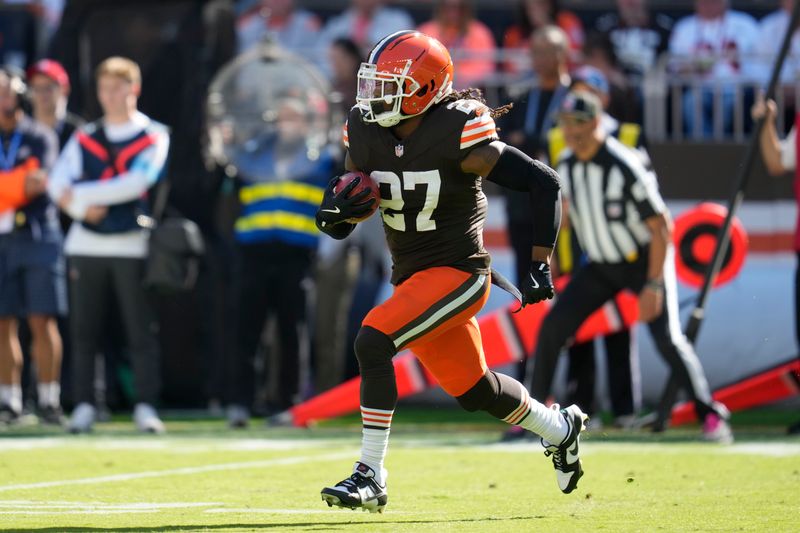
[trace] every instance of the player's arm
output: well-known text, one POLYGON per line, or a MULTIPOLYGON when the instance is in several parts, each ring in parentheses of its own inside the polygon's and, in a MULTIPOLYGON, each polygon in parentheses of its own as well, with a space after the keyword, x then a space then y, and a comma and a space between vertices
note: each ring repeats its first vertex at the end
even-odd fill
MULTIPOLYGON (((370 212, 373 200, 363 201, 370 194, 367 189, 348 198, 348 194, 360 183, 360 179, 356 178, 339 191, 333 191, 339 179, 338 175, 331 180, 325 190, 321 204, 316 213, 315 222, 319 230, 338 240, 346 238, 355 228, 355 224, 347 222, 348 219, 361 217, 370 212)), ((347 151, 345 159, 345 169, 349 171, 358 170, 347 151)))
POLYGON ((795 140, 792 135, 796 135, 794 128, 786 142, 782 147, 776 127, 777 104, 772 100, 766 101, 761 96, 753 107, 751 114, 755 120, 763 118, 764 122, 759 140, 762 158, 769 173, 776 176, 786 173, 790 168, 783 161, 792 162, 791 154, 783 154, 784 145, 788 150, 795 151, 795 140))
POLYGON ((534 224, 533 233, 532 266, 530 274, 523 285, 524 303, 535 303, 542 300, 552 298, 554 294, 549 266, 550 259, 562 218, 561 207, 560 180, 556 171, 544 164, 529 157, 519 150, 497 140, 474 149, 462 160, 461 167, 463 171, 479 175, 493 182, 510 189, 529 193, 534 224))

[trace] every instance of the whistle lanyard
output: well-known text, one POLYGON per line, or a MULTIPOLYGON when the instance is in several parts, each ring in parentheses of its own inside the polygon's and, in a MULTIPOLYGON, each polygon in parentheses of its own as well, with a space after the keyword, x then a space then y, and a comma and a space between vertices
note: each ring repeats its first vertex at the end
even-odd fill
POLYGON ((0 166, 4 171, 8 171, 13 168, 20 145, 21 144, 22 136, 19 130, 15 130, 8 145, 8 151, 6 152, 1 141, 0 144, 0 166))

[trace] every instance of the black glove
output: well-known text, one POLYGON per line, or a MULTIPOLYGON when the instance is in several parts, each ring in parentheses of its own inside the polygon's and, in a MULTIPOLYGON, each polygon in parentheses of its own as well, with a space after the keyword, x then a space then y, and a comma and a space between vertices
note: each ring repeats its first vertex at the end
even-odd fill
POLYGON ((538 261, 534 261, 531 266, 530 271, 523 284, 522 290, 523 294, 523 306, 529 304, 534 304, 554 297, 554 288, 550 270, 550 266, 546 263, 538 261))
POLYGON ((340 178, 335 176, 329 183, 324 193, 322 201, 317 213, 317 219, 322 227, 338 224, 351 219, 363 217, 371 211, 373 200, 362 202, 371 193, 367 188, 351 197, 347 196, 360 182, 360 177, 356 178, 339 191, 334 193, 334 189, 340 178))

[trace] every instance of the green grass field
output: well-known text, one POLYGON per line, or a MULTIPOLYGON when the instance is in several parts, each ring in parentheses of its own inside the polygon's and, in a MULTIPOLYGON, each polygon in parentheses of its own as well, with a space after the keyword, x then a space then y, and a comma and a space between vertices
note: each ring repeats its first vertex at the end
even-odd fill
POLYGON ((345 477, 358 454, 359 426, 353 416, 308 430, 255 427, 243 432, 228 432, 221 421, 167 419, 170 435, 159 437, 139 436, 122 419, 99 425, 93 435, 73 437, 38 428, 18 429, 0 432, 0 530, 75 531, 466 531, 476 532, 581 531, 797 531, 800 502, 800 439, 781 435, 787 415, 764 411, 734 419, 738 443, 728 447, 699 442, 696 428, 671 430, 662 436, 607 432, 587 433, 582 449, 586 474, 575 493, 563 496, 557 488, 551 464, 537 443, 497 444, 501 425, 480 416, 445 410, 399 412, 395 420, 388 461, 390 499, 384 515, 328 508, 318 496, 322 486, 345 477))

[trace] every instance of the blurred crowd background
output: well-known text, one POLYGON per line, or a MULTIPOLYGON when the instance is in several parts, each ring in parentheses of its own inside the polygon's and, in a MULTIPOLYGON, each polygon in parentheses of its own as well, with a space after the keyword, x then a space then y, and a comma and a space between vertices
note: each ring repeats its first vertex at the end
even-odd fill
MULTIPOLYGON (((167 211, 194 220, 206 241, 198 282, 191 291, 168 295, 151 294, 159 322, 161 407, 208 408, 236 427, 246 425, 251 414, 271 415, 358 374, 351 344, 361 319, 383 294, 389 267, 379 220, 375 216, 348 241, 336 243, 301 228, 322 188, 342 167, 341 120, 355 100, 357 67, 382 35, 414 27, 441 40, 451 50, 456 66, 455 88, 480 87, 490 104, 517 103, 500 136, 547 161, 548 110, 575 73, 602 95, 609 115, 623 123, 635 125, 657 168, 664 197, 691 200, 725 197, 742 146, 753 128, 749 110, 768 79, 794 0, 412 0, 394 3, 381 0, 0 0, 0 64, 29 72, 28 87, 49 81, 66 100, 71 120, 91 122, 102 115, 96 92, 95 68, 110 55, 131 58, 141 69, 140 111, 169 127, 171 142, 165 175, 171 184, 167 211), (268 96, 271 117, 215 110, 214 104, 229 111, 243 95, 221 89, 218 102, 208 98, 212 84, 270 85, 281 70, 246 80, 247 64, 259 66, 275 53, 271 45, 301 57, 321 73, 321 79, 309 78, 314 90, 268 96), (277 202, 302 199, 307 203, 291 220, 269 215, 283 209, 277 202), (275 152, 266 157, 258 139, 260 124, 277 138, 275 152), (56 61, 64 70, 32 68, 45 58, 56 61), (280 150, 292 155, 300 144, 304 158, 280 158, 280 150)), ((133 406, 136 394, 131 372, 131 352, 119 314, 112 305, 103 316, 107 340, 96 361, 95 400, 101 412, 133 406)), ((788 130, 800 102, 800 34, 795 34, 777 94, 779 129, 788 130)), ((85 372, 70 361, 69 319, 60 320, 65 345, 60 403, 73 408, 72 375, 85 372)), ((791 198, 789 182, 746 191, 751 198, 791 198)), ((36 379, 28 357, 23 384, 26 409, 35 411, 36 379)), ((509 232, 516 220, 513 201, 506 204, 509 232)))

